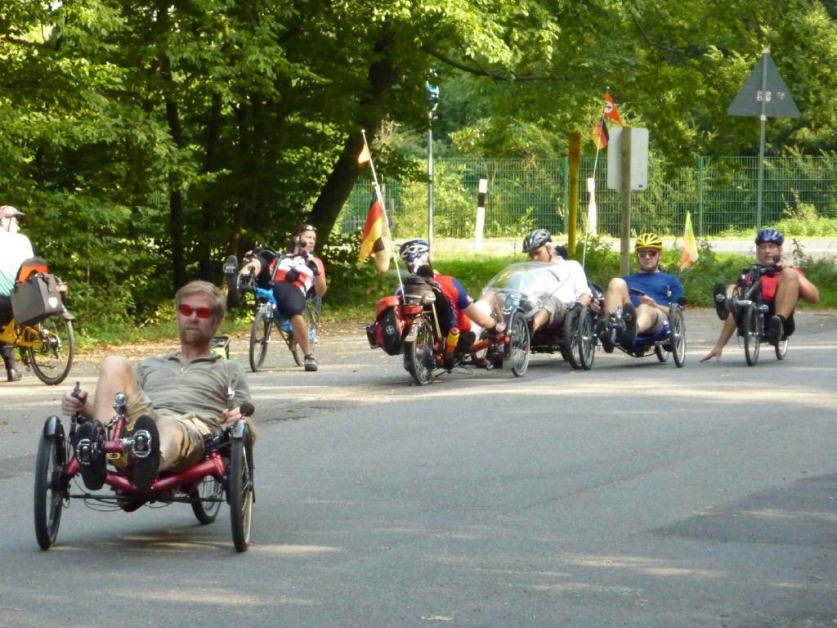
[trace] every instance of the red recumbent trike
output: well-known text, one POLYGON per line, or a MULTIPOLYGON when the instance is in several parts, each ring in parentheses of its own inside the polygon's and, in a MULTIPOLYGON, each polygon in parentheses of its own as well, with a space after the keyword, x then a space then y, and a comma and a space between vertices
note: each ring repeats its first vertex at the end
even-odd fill
MULTIPOLYGON (((63 511, 74 498, 100 510, 119 509, 130 512, 147 503, 189 503, 200 524, 208 524, 214 521, 224 500, 230 505, 232 535, 235 548, 238 552, 246 551, 249 543, 255 493, 253 484, 254 470, 251 433, 247 422, 242 419, 218 436, 206 440, 204 457, 199 463, 181 472, 159 474, 146 492, 139 491, 133 480, 132 460, 149 455, 149 433, 137 427, 129 434, 126 429, 127 396, 119 392, 114 402, 115 416, 104 428, 104 436, 100 441, 77 438, 77 426, 88 419, 72 416, 69 438, 58 416, 51 416, 45 422, 38 447, 34 485, 34 523, 38 543, 44 551, 55 543, 63 511), (102 448, 109 464, 102 485, 110 487, 111 493, 93 492, 78 480, 84 463, 92 455, 101 455, 102 448)), ((251 415, 253 411, 251 404, 242 404, 242 414, 251 415)))

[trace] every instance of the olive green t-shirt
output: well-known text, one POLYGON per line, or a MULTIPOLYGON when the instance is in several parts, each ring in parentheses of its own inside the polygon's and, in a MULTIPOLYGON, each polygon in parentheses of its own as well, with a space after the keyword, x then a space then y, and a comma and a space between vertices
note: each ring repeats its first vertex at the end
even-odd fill
POLYGON ((212 427, 219 427, 223 422, 223 411, 251 401, 250 394, 243 369, 239 363, 214 356, 197 360, 182 366, 177 353, 145 359, 138 365, 137 378, 141 389, 155 410, 168 410, 181 414, 193 414, 212 427))

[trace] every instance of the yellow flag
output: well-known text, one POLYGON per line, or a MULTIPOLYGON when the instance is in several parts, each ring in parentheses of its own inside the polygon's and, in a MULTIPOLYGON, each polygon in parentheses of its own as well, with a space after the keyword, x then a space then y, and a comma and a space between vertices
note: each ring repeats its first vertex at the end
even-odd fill
POLYGON ((681 253, 680 264, 680 270, 683 270, 694 264, 698 259, 699 255, 696 240, 694 235, 690 213, 687 211, 685 223, 683 241, 683 249, 681 253))
POLYGON ((367 144, 364 142, 363 148, 358 156, 357 161, 359 165, 362 165, 369 162, 371 159, 371 155, 367 144))

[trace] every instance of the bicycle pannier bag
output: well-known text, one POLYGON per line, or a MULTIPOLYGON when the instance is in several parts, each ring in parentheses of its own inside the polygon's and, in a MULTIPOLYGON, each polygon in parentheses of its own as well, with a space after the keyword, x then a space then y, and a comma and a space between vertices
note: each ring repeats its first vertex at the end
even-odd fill
POLYGON ((398 314, 398 297, 386 297, 379 300, 376 308, 377 312, 376 321, 371 325, 367 327, 367 336, 371 347, 381 347, 388 355, 397 355, 401 353, 402 345, 403 323, 398 314))
POLYGON ((31 275, 24 281, 15 285, 11 298, 12 307, 16 323, 23 325, 31 325, 47 318, 52 315, 62 312, 62 300, 54 275, 37 272, 31 275))

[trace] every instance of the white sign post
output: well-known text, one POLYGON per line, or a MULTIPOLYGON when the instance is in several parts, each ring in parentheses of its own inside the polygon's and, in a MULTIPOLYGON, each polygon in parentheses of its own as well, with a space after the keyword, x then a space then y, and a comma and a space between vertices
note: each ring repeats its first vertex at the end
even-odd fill
POLYGON ((478 186, 478 193, 476 219, 474 241, 474 250, 479 252, 482 248, 485 219, 485 204, 488 188, 488 180, 484 178, 480 178, 478 186))

